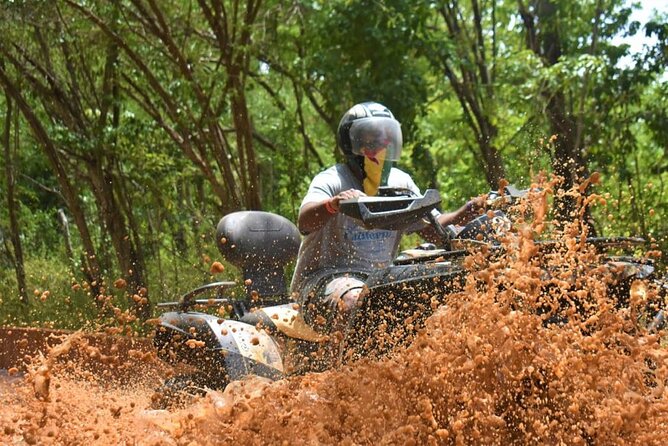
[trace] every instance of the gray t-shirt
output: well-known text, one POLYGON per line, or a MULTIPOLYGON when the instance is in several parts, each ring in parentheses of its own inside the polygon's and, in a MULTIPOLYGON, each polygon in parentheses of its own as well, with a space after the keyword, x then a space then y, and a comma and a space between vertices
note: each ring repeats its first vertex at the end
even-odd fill
MULTIPOLYGON (((344 270, 370 270, 388 265, 396 255, 401 235, 401 231, 379 230, 367 230, 355 220, 338 212, 322 228, 307 235, 301 243, 296 268, 292 280, 291 291, 298 291, 302 283, 312 274, 324 268, 330 268, 344 270)), ((307 193, 302 202, 301 207, 308 203, 321 202, 349 189, 362 190, 362 184, 353 174, 347 164, 338 164, 318 174, 312 181, 307 193)), ((408 174, 396 168, 392 168, 388 180, 388 186, 409 189, 420 195, 419 189, 408 174)))

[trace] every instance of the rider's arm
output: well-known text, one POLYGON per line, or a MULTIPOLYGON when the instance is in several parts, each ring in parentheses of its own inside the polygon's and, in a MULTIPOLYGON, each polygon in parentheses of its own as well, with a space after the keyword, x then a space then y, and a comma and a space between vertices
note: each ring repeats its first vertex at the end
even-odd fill
MULTIPOLYGON (((445 227, 449 225, 462 225, 479 216, 485 207, 485 196, 479 196, 468 201, 465 205, 454 211, 438 215, 438 221, 441 226, 445 227)), ((424 240, 438 244, 441 240, 439 235, 431 224, 422 229, 419 233, 424 240)))
POLYGON ((298 227, 300 232, 305 235, 320 229, 332 218, 339 212, 339 201, 366 195, 362 192, 355 189, 349 189, 329 198, 319 202, 312 202, 306 203, 301 207, 298 218, 298 227))
POLYGON ((484 208, 485 206, 485 196, 479 196, 470 200, 464 205, 455 211, 441 214, 438 218, 439 223, 443 226, 454 224, 455 225, 462 225, 479 216, 484 208))

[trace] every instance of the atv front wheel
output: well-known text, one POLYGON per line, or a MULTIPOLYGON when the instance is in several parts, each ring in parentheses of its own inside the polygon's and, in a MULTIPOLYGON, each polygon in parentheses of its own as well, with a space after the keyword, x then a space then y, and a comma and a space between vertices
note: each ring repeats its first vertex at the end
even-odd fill
POLYGON ((207 379, 206 375, 202 373, 195 373, 186 375, 178 375, 168 379, 156 390, 152 397, 151 409, 159 410, 172 409, 185 407, 196 399, 205 395, 211 384, 207 379))

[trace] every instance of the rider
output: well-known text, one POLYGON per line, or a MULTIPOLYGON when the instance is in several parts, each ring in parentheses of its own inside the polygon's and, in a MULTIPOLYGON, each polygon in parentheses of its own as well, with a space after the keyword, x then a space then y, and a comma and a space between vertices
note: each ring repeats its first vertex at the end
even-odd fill
MULTIPOLYGON (((340 201, 360 196, 374 196, 381 186, 407 189, 416 194, 421 194, 410 175, 392 166, 400 157, 402 146, 402 135, 400 124, 387 107, 375 102, 363 102, 355 105, 344 114, 339 123, 337 134, 338 147, 346 158, 345 162, 334 165, 315 176, 301 205, 298 220, 299 231, 305 236, 301 244, 291 289, 302 309, 302 314, 308 323, 321 331, 330 332, 346 322, 357 307, 365 280, 371 270, 389 265, 396 254, 402 232, 378 229, 368 231, 355 220, 338 212, 340 201)), ((473 199, 456 211, 439 215, 438 220, 442 225, 461 224, 477 216, 483 203, 481 197, 473 199)), ((424 224, 416 228, 424 238, 430 235, 424 224)))

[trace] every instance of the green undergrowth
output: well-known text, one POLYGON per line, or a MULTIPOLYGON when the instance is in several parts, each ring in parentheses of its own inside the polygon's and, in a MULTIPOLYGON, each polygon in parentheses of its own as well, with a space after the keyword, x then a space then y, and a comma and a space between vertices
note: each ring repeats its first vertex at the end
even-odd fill
MULTIPOLYGON (((120 274, 114 274, 103 280, 103 285, 107 302, 106 306, 93 296, 87 283, 80 277, 71 273, 67 263, 58 259, 30 258, 25 261, 27 297, 27 301, 23 302, 20 297, 14 268, 3 266, 0 270, 0 326, 34 327, 71 330, 83 329, 96 330, 124 325, 132 326, 132 331, 142 335, 152 329, 140 321, 128 323, 125 317, 118 318, 119 311, 124 315, 132 312, 132 296, 124 289, 114 285, 120 274)), ((209 266, 203 259, 180 265, 178 276, 173 274, 158 274, 156 265, 149 263, 147 287, 152 317, 156 316, 166 309, 157 307, 156 303, 177 301, 186 292, 207 283, 217 281, 237 281, 241 285, 230 292, 239 295, 243 292, 243 282, 235 268, 223 262, 225 269, 222 273, 214 275, 209 272, 209 266)))

